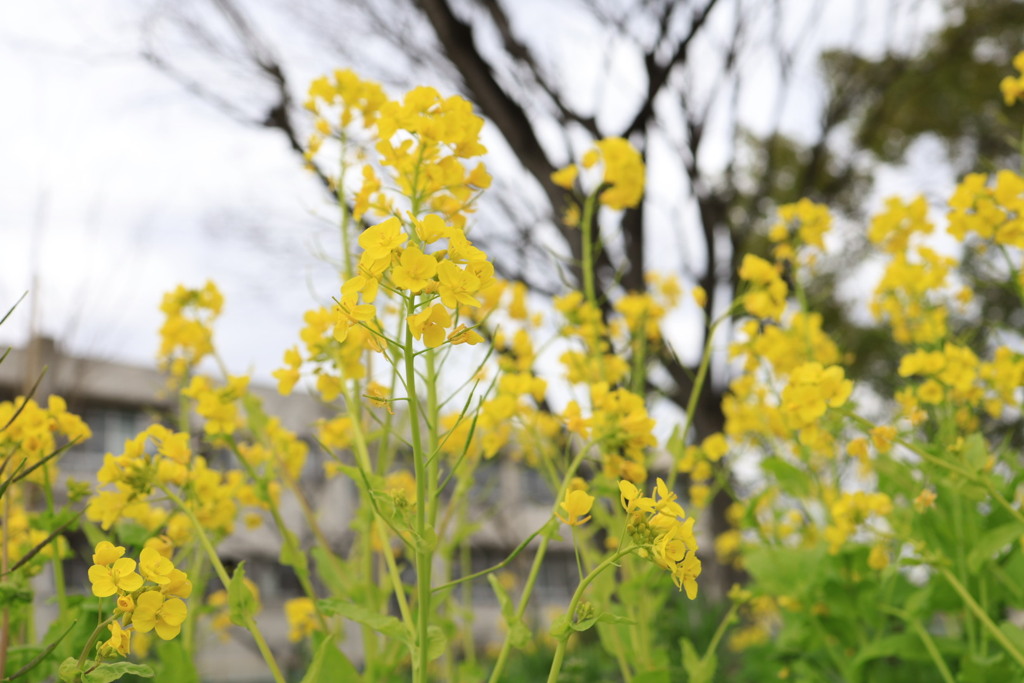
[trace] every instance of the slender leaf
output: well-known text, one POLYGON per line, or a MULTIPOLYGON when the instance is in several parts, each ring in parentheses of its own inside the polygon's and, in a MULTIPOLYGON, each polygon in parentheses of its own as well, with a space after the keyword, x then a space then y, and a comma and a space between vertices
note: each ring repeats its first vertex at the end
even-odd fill
POLYGON ((34 657, 20 669, 2 680, 6 681, 12 681, 17 679, 24 675, 36 667, 52 653, 60 643, 71 631, 77 623, 77 620, 72 622, 64 632, 53 642, 42 651, 34 657))
POLYGON ((254 596, 248 586, 244 583, 245 573, 244 566, 245 562, 241 561, 236 568, 231 578, 228 588, 229 616, 232 623, 245 627, 248 623, 255 611, 256 607, 254 596))
POLYGON ((94 670, 82 674, 82 683, 111 683, 128 674, 143 678, 152 678, 155 674, 150 666, 124 661, 119 662, 99 664, 94 670))
POLYGON ((45 366, 27 395, 23 397, 22 401, 18 407, 3 427, 0 427, 0 432, 5 431, 19 416, 37 390, 42 380, 46 373, 47 369, 45 366))
POLYGON ((35 546, 7 571, 3 576, 14 572, 32 559, 59 535, 65 531, 69 526, 76 522, 84 511, 81 511, 72 518, 64 522, 56 529, 48 535, 45 539, 35 546))
POLYGON ((339 599, 324 599, 317 602, 324 613, 330 615, 338 615, 364 625, 389 637, 405 643, 411 643, 410 633, 403 623, 396 617, 377 612, 363 605, 349 602, 339 599))
POLYGON ((314 657, 300 683, 332 683, 336 681, 343 681, 357 683, 361 682, 361 676, 347 656, 335 645, 333 633, 329 634, 319 634, 322 639, 316 650, 314 657))
POLYGON ((0 320, 0 326, 6 321, 16 308, 25 298, 28 294, 28 291, 25 291, 13 305, 9 309, 0 320))

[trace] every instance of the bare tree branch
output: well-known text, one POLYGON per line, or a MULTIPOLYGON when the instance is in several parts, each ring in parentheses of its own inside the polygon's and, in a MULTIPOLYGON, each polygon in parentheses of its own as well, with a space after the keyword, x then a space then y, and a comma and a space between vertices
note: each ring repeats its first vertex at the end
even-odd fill
POLYGON ((572 231, 561 225, 558 217, 566 203, 565 192, 551 181, 550 174, 556 170, 536 135, 534 127, 522 106, 511 97, 497 81, 492 69, 476 48, 472 26, 457 17, 446 0, 416 0, 418 5, 433 27, 447 55, 460 74, 468 91, 486 116, 497 126, 523 165, 541 186, 553 211, 552 220, 558 227, 571 250, 574 263, 579 263, 582 253, 578 231, 572 231))
POLYGON ((623 131, 622 136, 627 137, 644 129, 654 114, 654 102, 664 86, 673 68, 686 60, 690 46, 701 30, 718 0, 709 0, 704 8, 695 14, 688 32, 679 42, 674 53, 664 64, 658 64, 656 56, 656 46, 647 52, 644 57, 648 82, 646 98, 632 121, 623 131))
POLYGON ((517 38, 513 35, 508 17, 497 0, 479 0, 490 16, 501 36, 505 51, 520 64, 525 66, 537 84, 549 98, 559 112, 559 121, 564 124, 570 122, 578 124, 596 138, 601 137, 594 117, 582 115, 569 107, 562 96, 556 92, 543 73, 532 52, 517 38))

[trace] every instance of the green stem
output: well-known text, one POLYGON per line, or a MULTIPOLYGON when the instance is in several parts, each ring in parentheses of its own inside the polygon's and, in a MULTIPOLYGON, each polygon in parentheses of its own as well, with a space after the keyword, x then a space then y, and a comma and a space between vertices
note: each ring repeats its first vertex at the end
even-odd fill
POLYGON ((920 639, 928 652, 945 683, 955 683, 955 679, 952 674, 932 638, 928 632, 918 620, 913 619, 908 622, 920 639))
POLYGON ((901 619, 912 628, 921 640, 945 683, 955 683, 955 679, 931 636, 919 621, 903 610, 883 605, 879 608, 881 612, 891 614, 901 619))
MULTIPOLYGON (((193 595, 205 595, 208 575, 203 560, 203 550, 193 544, 191 553, 192 557, 187 574, 193 586, 193 595)), ((188 610, 185 622, 182 626, 182 642, 185 650, 189 657, 193 657, 196 650, 197 631, 196 626, 201 610, 188 610)))
POLYGON ((713 656, 717 649, 721 640, 728 628, 735 620, 736 615, 742 603, 734 602, 721 621, 715 632, 711 641, 708 646, 702 659, 707 660, 709 656, 713 656))
MULTIPOLYGON (((463 639, 463 653, 470 668, 475 668, 476 657, 472 616, 473 592, 473 585, 467 581, 462 588, 462 604, 464 619, 462 627, 463 639)), ((472 561, 471 546, 468 541, 463 541, 459 547, 460 572, 463 576, 470 575, 472 568, 472 561)), ((460 517, 463 517, 463 524, 469 523, 465 519, 465 508, 460 513, 460 517)))
MULTIPOLYGON (((427 515, 430 497, 428 468, 424 456, 419 414, 419 406, 416 388, 415 358, 413 348, 414 342, 411 328, 407 326, 406 331, 404 359, 405 363, 405 383, 408 395, 411 437, 417 494, 416 517, 416 530, 418 541, 416 545, 417 615, 416 661, 414 665, 414 681, 421 683, 427 681, 428 650, 427 646, 430 621, 431 589, 431 565, 434 553, 426 545, 427 515)), ((415 296, 407 300, 407 315, 415 314, 415 296)))
POLYGON ((638 329, 634 331, 635 337, 633 343, 633 364, 630 387, 631 391, 638 396, 642 396, 646 388, 646 362, 647 348, 646 325, 646 315, 642 315, 638 325, 638 329))
MULTIPOLYGON (((963 523, 963 502, 958 497, 952 507, 954 532, 958 549, 956 553, 956 561, 957 572, 961 581, 967 583, 969 576, 966 564, 966 559, 965 537, 963 523)), ((975 623, 969 612, 964 617, 968 643, 970 650, 976 653, 978 637, 975 623)))
MULTIPOLYGON (((231 578, 228 574, 203 526, 193 512, 180 497, 164 486, 159 486, 165 495, 188 517, 199 540, 218 577, 226 589, 231 585, 231 578)), ((260 652, 264 659, 276 683, 285 683, 285 679, 273 655, 257 625, 251 616, 245 615, 244 625, 252 635, 260 652)))
MULTIPOLYGON (((346 404, 349 410, 355 445, 353 449, 357 465, 365 478, 373 470, 365 435, 362 428, 362 404, 353 388, 351 383, 346 383, 344 389, 346 404)), ((371 522, 368 527, 368 533, 362 534, 360 539, 361 555, 365 577, 368 582, 375 583, 376 577, 373 553, 373 531, 376 514, 372 498, 372 491, 367 490, 364 504, 368 503, 371 522)), ((373 673, 372 667, 376 666, 378 639, 377 633, 367 625, 362 625, 362 631, 364 654, 368 673, 373 673)), ((391 552, 386 532, 381 538, 381 544, 386 555, 391 552)), ((369 592, 367 599, 368 605, 373 609, 378 610, 380 605, 374 604, 373 592, 369 592)), ((396 593, 404 593, 400 581, 396 588, 396 593)))
MULTIPOLYGON (((68 607, 63 561, 60 556, 60 537, 57 537, 54 541, 51 559, 54 575, 54 582, 59 609, 62 614, 67 613, 68 607)), ((42 466, 44 481, 44 492, 48 511, 52 517, 55 511, 55 507, 49 469, 49 464, 42 466)))
MULTIPOLYGON (((517 619, 521 619, 525 611, 535 585, 550 539, 551 534, 543 534, 515 613, 517 619)), ((564 476, 552 510, 552 521, 556 518, 556 514, 571 480, 586 454, 590 444, 581 448, 571 463, 564 476)), ((505 638, 489 679, 489 683, 496 683, 499 679, 511 650, 510 632, 505 638)))
MULTIPOLYGON (((355 446, 353 450, 358 466, 365 476, 371 471, 370 457, 365 435, 360 421, 353 420, 352 425, 355 446)), ((386 535, 378 523, 378 532, 382 541, 382 552, 389 570, 394 569, 391 573, 393 582, 393 587, 400 606, 405 602, 404 588, 399 576, 394 556, 386 535)), ((373 493, 368 491, 367 496, 370 501, 370 514, 379 521, 388 521, 378 515, 370 497, 373 493)), ((364 534, 367 554, 372 556, 372 534, 364 534)), ((353 399, 349 393, 345 397, 351 406, 353 399)), ((406 624, 412 629, 412 621, 410 617, 406 624)), ((367 578, 372 578, 372 561, 369 565, 371 572, 367 578)))
POLYGON ((998 626, 993 622, 989 616, 974 599, 968 591, 948 568, 940 567, 940 572, 960 596, 966 605, 993 637, 1019 665, 1024 666, 1024 653, 1017 649, 998 626))
POLYGON ((349 233, 350 217, 347 204, 344 198, 344 180, 347 170, 347 165, 345 159, 345 153, 347 138, 343 130, 340 136, 341 147, 339 176, 335 189, 340 212, 341 259, 344 278, 347 281, 353 277, 352 258, 349 233))
POLYGON ((561 635, 555 652, 548 678, 548 683, 556 683, 561 667, 568 641, 573 631, 570 625, 574 619, 580 601, 587 588, 599 575, 612 566, 620 559, 633 551, 635 547, 631 546, 617 552, 606 559, 591 571, 579 584, 571 599, 567 612, 569 622, 566 626, 567 632, 561 635))
MULTIPOLYGON (((728 311, 709 325, 707 329, 707 335, 700 364, 692 386, 685 411, 686 416, 680 442, 685 445, 689 434, 694 422, 698 401, 706 381, 712 355, 712 345, 718 326, 731 317, 734 307, 731 307, 728 311)), ((678 471, 673 465, 669 470, 666 482, 669 490, 673 491, 678 471)))
POLYGON ((586 198, 581 222, 582 238, 582 274, 584 282, 584 293, 587 301, 592 305, 597 307, 593 249, 593 228, 595 208, 597 193, 595 192, 586 198))
POLYGON ((80 655, 77 665, 80 670, 84 668, 85 662, 89 654, 93 649, 101 634, 103 628, 118 618, 119 614, 115 613, 98 624, 90 636, 80 655))
MULTIPOLYGON (((432 349, 428 349, 426 354, 427 370, 426 378, 427 402, 428 443, 430 456, 427 462, 427 478, 428 486, 433 488, 439 480, 439 459, 438 406, 437 383, 436 352, 432 349)), ((429 490, 430 497, 427 501, 427 520, 430 525, 436 525, 437 509, 437 497, 429 490)))

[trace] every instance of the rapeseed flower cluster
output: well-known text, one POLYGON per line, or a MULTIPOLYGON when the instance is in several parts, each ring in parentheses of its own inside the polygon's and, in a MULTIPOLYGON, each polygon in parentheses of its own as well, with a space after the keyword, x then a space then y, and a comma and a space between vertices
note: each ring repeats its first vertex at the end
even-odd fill
POLYGON ((1013 66, 1018 71, 1018 76, 1005 76, 1001 81, 999 85, 1006 106, 1013 106, 1024 94, 1024 52, 1016 55, 1013 60, 1013 66))
POLYGON ((131 652, 131 635, 153 632, 162 640, 170 640, 178 635, 189 611, 184 601, 191 596, 192 584, 187 575, 173 564, 170 546, 162 543, 147 544, 142 550, 138 561, 125 556, 126 547, 114 545, 108 541, 102 541, 96 545, 88 573, 93 595, 100 598, 116 596, 115 617, 108 625, 110 638, 98 646, 99 657, 108 659, 128 656, 131 652))
POLYGON ((887 494, 879 492, 869 493, 861 491, 851 493, 843 492, 829 508, 831 521, 824 531, 824 538, 827 543, 831 554, 836 554, 864 522, 873 521, 877 522, 891 513, 893 509, 892 501, 887 494))
POLYGON ((50 395, 44 408, 33 399, 19 397, 12 401, 0 401, 0 425, 7 425, 0 432, 0 450, 13 465, 20 464, 25 471, 46 461, 27 475, 27 480, 39 484, 56 481, 57 467, 54 458, 46 459, 60 448, 70 443, 79 444, 92 437, 92 431, 79 416, 69 411, 65 400, 57 395, 50 395))
POLYGON ((233 530, 240 504, 256 505, 260 502, 254 490, 239 470, 220 471, 209 467, 205 458, 193 453, 190 436, 183 432, 174 432, 160 424, 154 424, 126 442, 123 452, 117 455, 107 453, 96 477, 100 487, 91 498, 86 509, 86 517, 108 531, 119 520, 131 520, 153 532, 163 528, 176 545, 181 545, 191 537, 191 526, 181 513, 175 513, 155 502, 163 497, 161 490, 171 488, 182 491, 189 509, 206 528, 213 532, 226 535, 233 530))
POLYGON ((180 285, 173 291, 165 294, 160 307, 166 318, 160 330, 160 344, 157 358, 159 366, 174 378, 183 378, 205 358, 213 352, 212 325, 220 314, 223 303, 223 298, 215 283, 208 281, 202 289, 190 289, 180 285))
POLYGON ((685 590, 689 599, 695 599, 698 591, 697 578, 701 572, 701 561, 696 557, 697 543, 693 529, 695 521, 693 517, 687 517, 682 507, 676 501, 678 496, 670 490, 662 479, 658 478, 652 496, 644 496, 632 482, 625 480, 619 481, 620 502, 627 515, 626 532, 640 549, 639 553, 671 573, 673 581, 680 590, 685 590))
POLYGON ((625 139, 614 137, 597 141, 594 146, 584 154, 579 164, 570 164, 552 174, 552 182, 561 187, 569 190, 573 190, 581 172, 600 166, 602 170, 598 187, 598 202, 614 210, 622 210, 635 207, 639 204, 644 192, 645 170, 642 154, 625 139))
MULTIPOLYGON (((825 248, 824 236, 831 228, 832 217, 827 206, 815 203, 805 198, 795 203, 783 205, 778 208, 779 222, 772 227, 768 234, 769 240, 776 245, 773 250, 773 257, 778 263, 790 262, 799 254, 809 257, 825 248), (813 250, 799 247, 815 247, 813 250)), ((805 265, 812 265, 810 261, 805 265)))

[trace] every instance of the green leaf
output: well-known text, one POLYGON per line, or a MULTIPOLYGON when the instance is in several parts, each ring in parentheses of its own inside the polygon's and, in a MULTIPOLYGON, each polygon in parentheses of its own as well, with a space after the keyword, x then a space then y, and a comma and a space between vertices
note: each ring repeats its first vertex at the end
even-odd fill
POLYGON ((443 630, 437 624, 428 626, 427 639, 428 661, 432 661, 442 656, 447 651, 447 638, 443 630))
POLYGON ((119 522, 117 528, 117 535, 122 544, 129 546, 143 547, 146 541, 150 539, 153 535, 152 531, 141 525, 134 522, 119 522))
POLYGON ((81 683, 110 683, 128 674, 143 678, 152 678, 155 672, 148 666, 124 661, 113 663, 101 664, 88 673, 83 674, 81 683))
POLYGON ((672 683, 670 671, 666 669, 657 669, 637 673, 632 679, 634 683, 672 683))
POLYGON ((32 592, 14 583, 6 581, 0 581, 0 606, 4 607, 22 604, 27 604, 32 602, 32 592))
POLYGON ((929 583, 923 587, 913 592, 906 600, 904 604, 903 609, 911 615, 916 616, 920 616, 930 611, 930 602, 932 595, 932 588, 933 584, 929 583))
POLYGON ((962 452, 965 462, 975 471, 981 472, 987 463, 988 457, 988 452, 987 445, 983 436, 979 433, 973 433, 966 438, 963 445, 962 452))
POLYGON ((308 578, 309 572, 308 558, 302 551, 298 538, 293 532, 286 528, 281 527, 280 530, 283 537, 281 549, 279 556, 279 562, 283 565, 291 567, 304 578, 308 578))
POLYGON ((1024 629, 1009 621, 1004 621, 998 627, 1019 652, 1024 652, 1024 629))
POLYGON ((201 683, 193 661, 185 649, 182 638, 177 638, 162 642, 157 650, 161 664, 160 671, 160 680, 174 681, 174 683, 201 683))
POLYGON ((978 572, 986 561, 995 559, 1000 555, 1003 548, 1016 542, 1024 533, 1024 526, 1017 522, 1012 522, 990 529, 983 533, 974 541, 966 559, 968 567, 971 572, 978 572))
POLYGON ((783 492, 799 497, 807 497, 810 493, 809 479, 807 473, 777 456, 772 456, 765 459, 762 463, 762 469, 766 472, 773 474, 783 492))
POLYGON ((867 662, 874 659, 892 657, 900 657, 906 653, 920 650, 920 641, 915 634, 904 633, 884 636, 872 641, 860 649, 853 661, 853 667, 861 667, 867 662))
POLYGON ((77 521, 78 515, 76 515, 64 522, 53 531, 44 539, 22 556, 20 560, 10 567, 4 575, 12 573, 16 571, 30 561, 57 537, 65 531, 73 522, 77 521))
POLYGON ((757 547, 748 552, 745 561, 748 572, 761 584, 761 588, 768 594, 802 596, 814 591, 821 580, 831 559, 826 554, 826 549, 822 546, 809 548, 757 547))
POLYGON ((580 632, 586 631, 598 623, 623 624, 635 624, 635 621, 627 617, 604 612, 595 615, 579 621, 571 623, 570 626, 573 630, 580 632))
POLYGON ((351 592, 349 585, 336 570, 336 566, 344 567, 344 561, 337 557, 332 555, 319 546, 313 546, 309 553, 313 560, 316 573, 326 586, 332 596, 348 596, 351 592))
POLYGON ((690 639, 684 637, 679 641, 682 652, 682 665, 687 674, 687 683, 709 683, 713 681, 717 666, 717 657, 712 651, 701 657, 690 639))
POLYGON ((345 474, 362 488, 364 481, 363 473, 358 467, 334 461, 333 467, 345 474))
POLYGON ((67 657, 60 665, 58 669, 58 676, 61 681, 65 683, 77 683, 80 679, 81 670, 78 664, 77 658, 73 657, 67 657))
POLYGON ((596 624, 598 620, 596 615, 578 621, 574 621, 569 624, 570 628, 578 632, 583 632, 588 630, 596 624))
POLYGON ((319 638, 320 642, 310 665, 300 683, 332 683, 336 681, 343 681, 357 683, 361 682, 361 677, 357 670, 347 656, 338 649, 334 641, 334 634, 324 634, 318 631, 313 638, 319 638))
POLYGON ((556 639, 562 639, 570 632, 570 620, 568 614, 561 614, 553 620, 550 629, 550 635, 556 639))
POLYGON ((509 640, 511 645, 517 649, 521 649, 527 646, 531 639, 531 633, 522 618, 516 616, 514 607, 507 593, 494 573, 486 575, 488 580, 498 600, 504 620, 509 631, 509 640))
POLYGON ((328 615, 338 615, 364 625, 389 637, 407 644, 412 642, 411 635, 402 622, 396 617, 377 612, 362 605, 335 598, 318 600, 321 611, 328 615))
POLYGON ((560 532, 561 523, 553 517, 549 521, 543 528, 541 535, 553 541, 562 541, 563 539, 560 532))
POLYGON ((256 611, 256 601, 248 586, 244 582, 245 574, 244 567, 245 561, 241 561, 236 568, 231 578, 228 589, 229 616, 232 623, 241 626, 245 627, 256 611))
POLYGON ((19 669, 4 680, 12 681, 17 679, 29 672, 37 666, 53 652, 61 642, 76 625, 78 621, 73 621, 58 638, 19 669))
POLYGON ((607 612, 602 612, 597 619, 599 623, 622 624, 635 624, 636 621, 627 617, 607 612))
POLYGON ((411 532, 412 543, 417 552, 422 552, 431 553, 436 549, 438 540, 433 526, 427 525, 422 536, 414 532, 411 532))

